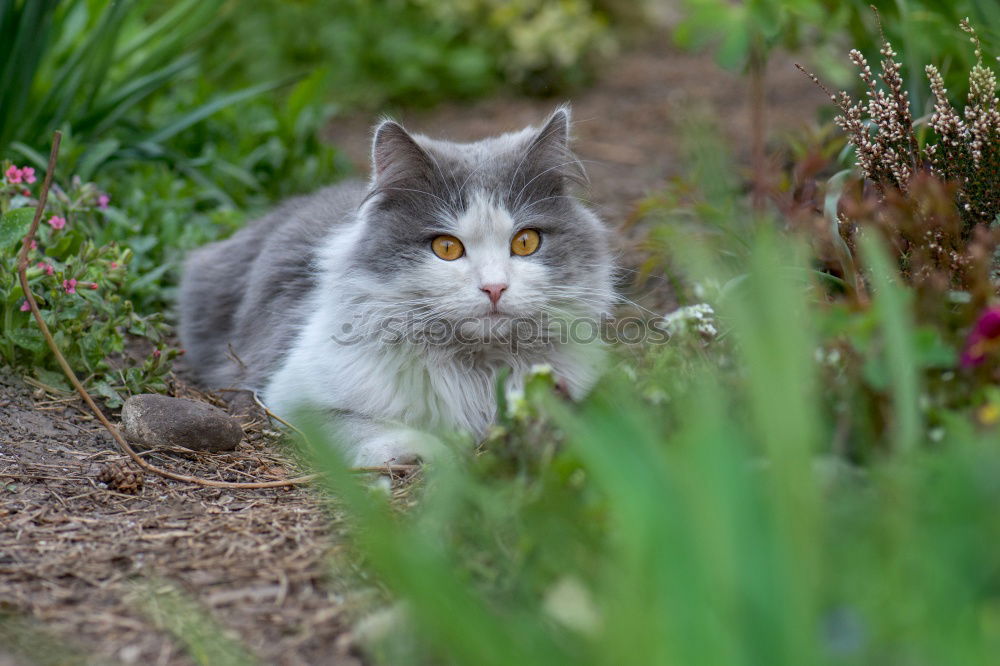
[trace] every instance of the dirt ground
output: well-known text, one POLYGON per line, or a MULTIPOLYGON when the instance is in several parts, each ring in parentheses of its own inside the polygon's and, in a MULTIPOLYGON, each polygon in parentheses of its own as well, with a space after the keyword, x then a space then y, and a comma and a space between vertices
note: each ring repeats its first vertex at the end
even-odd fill
MULTIPOLYGON (((174 626, 155 612, 177 591, 203 610, 223 635, 241 642, 262 662, 280 664, 361 664, 350 629, 371 603, 366 587, 335 572, 331 562, 344 547, 342 522, 309 488, 234 491, 200 488, 147 475, 137 495, 113 491, 97 480, 104 466, 124 460, 99 424, 80 410, 78 400, 45 392, 7 371, 0 373, 0 666, 74 663, 193 664, 182 639, 194 629, 174 626)), ((590 172, 593 204, 615 225, 628 218, 636 202, 684 170, 677 160, 678 128, 673 119, 693 105, 713 111, 741 160, 749 151, 746 93, 742 79, 718 69, 708 57, 678 53, 663 45, 624 55, 609 64, 596 86, 572 97, 577 150, 590 172)), ((149 459, 177 471, 228 480, 272 479, 296 473, 265 417, 245 401, 230 408, 244 421, 246 437, 234 453, 201 455, 153 452, 149 459)), ((463 141, 541 121, 558 101, 506 97, 403 113, 399 117, 412 130, 463 141)), ((768 103, 771 127, 787 129, 811 117, 824 98, 784 60, 777 61, 770 72, 768 103)), ((372 116, 341 118, 331 126, 328 137, 365 171, 372 116)))
MULTIPOLYGON (((619 224, 630 216, 636 203, 684 172, 684 165, 677 160, 682 128, 678 120, 686 114, 704 113, 716 119, 735 156, 746 165, 750 150, 750 119, 746 80, 715 65, 710 56, 680 52, 662 43, 654 43, 607 63, 596 85, 568 98, 541 99, 518 97, 489 98, 473 104, 446 104, 427 110, 404 110, 393 115, 410 130, 439 138, 468 141, 542 122, 560 102, 572 103, 574 148, 586 168, 592 184, 586 197, 611 224, 619 224)), ((767 75, 767 114, 772 136, 807 126, 816 116, 816 110, 828 101, 810 80, 795 69, 793 59, 780 55, 772 59, 767 75)), ((338 119, 329 127, 328 138, 344 151, 361 174, 367 172, 372 125, 378 120, 369 115, 338 119)))

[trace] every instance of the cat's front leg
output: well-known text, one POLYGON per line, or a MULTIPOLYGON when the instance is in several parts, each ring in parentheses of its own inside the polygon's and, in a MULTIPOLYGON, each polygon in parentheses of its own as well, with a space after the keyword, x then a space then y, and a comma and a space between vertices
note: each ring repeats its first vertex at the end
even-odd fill
POLYGON ((357 414, 340 412, 335 417, 335 429, 339 440, 353 467, 378 467, 388 465, 403 465, 429 461, 447 453, 447 447, 436 437, 428 433, 397 423, 381 421, 357 414))

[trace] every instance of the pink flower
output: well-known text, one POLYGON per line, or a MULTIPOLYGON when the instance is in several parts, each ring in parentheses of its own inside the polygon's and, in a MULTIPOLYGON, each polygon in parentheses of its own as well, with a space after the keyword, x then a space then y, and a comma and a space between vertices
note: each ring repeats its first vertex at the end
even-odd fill
POLYGON ((5 176, 9 183, 14 184, 18 184, 22 182, 22 171, 16 167, 12 165, 5 171, 5 176))
POLYGON ((22 190, 22 195, 26 197, 29 197, 31 194, 30 190, 27 189, 23 189, 25 190, 22 190))
POLYGON ((1000 348, 1000 307, 993 307, 988 309, 982 314, 970 333, 960 360, 962 367, 968 368, 980 365, 986 358, 988 354, 1000 348))
POLYGON ((54 229, 59 230, 64 228, 66 224, 65 218, 58 216, 53 215, 47 222, 54 229))
POLYGON ((76 293, 77 279, 69 279, 67 280, 63 280, 63 288, 67 294, 72 294, 76 293))
POLYGON ((110 197, 106 194, 103 193, 98 196, 98 207, 103 210, 107 209, 110 201, 110 197))
POLYGON ((29 249, 34 250, 36 250, 38 246, 37 241, 38 240, 32 239, 31 243, 30 244, 29 249))
POLYGON ((118 268, 118 266, 117 262, 110 262, 109 267, 109 268, 113 270, 118 268))
POLYGON ((30 310, 31 309, 29 304, 27 300, 26 300, 21 304, 20 309, 20 311, 25 312, 30 310))
POLYGON ((54 267, 51 265, 43 261, 37 263, 37 267, 41 269, 45 270, 46 274, 50 276, 54 274, 54 267))
POLYGON ((36 181, 35 170, 31 167, 23 167, 20 171, 22 177, 25 183, 30 184, 34 183, 36 181))

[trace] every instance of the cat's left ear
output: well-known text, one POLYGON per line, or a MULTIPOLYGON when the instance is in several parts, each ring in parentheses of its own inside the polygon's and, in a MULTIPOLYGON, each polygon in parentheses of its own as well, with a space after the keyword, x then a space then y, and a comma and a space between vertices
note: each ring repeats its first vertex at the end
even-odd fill
POLYGON ((548 148, 565 151, 569 150, 571 111, 569 106, 564 104, 558 107, 551 115, 536 136, 532 146, 535 150, 548 148))
POLYGON ((561 194, 567 181, 585 183, 586 177, 582 165, 570 149, 570 109, 567 104, 556 109, 534 136, 526 148, 521 167, 515 177, 521 181, 521 199, 526 196, 534 198, 561 194))

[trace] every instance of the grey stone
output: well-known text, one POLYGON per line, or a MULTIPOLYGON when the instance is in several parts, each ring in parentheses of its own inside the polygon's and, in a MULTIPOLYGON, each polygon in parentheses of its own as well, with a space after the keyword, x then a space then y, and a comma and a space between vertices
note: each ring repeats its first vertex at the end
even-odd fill
POLYGON ((121 413, 123 436, 134 446, 145 448, 177 446, 200 451, 226 451, 235 449, 243 437, 243 431, 239 423, 224 411, 208 404, 192 400, 155 394, 140 394, 129 398, 125 403, 121 413))

